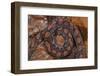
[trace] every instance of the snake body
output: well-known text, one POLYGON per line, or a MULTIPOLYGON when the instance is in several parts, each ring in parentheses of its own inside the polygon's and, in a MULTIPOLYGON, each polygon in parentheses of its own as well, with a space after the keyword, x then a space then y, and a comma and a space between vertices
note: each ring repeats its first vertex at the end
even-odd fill
MULTIPOLYGON (((75 58, 83 57, 81 53, 82 53, 83 49, 84 50, 82 37, 80 31, 79 31, 77 26, 74 25, 67 22, 63 22, 59 24, 58 25, 57 20, 55 24, 53 24, 54 27, 50 29, 45 31, 46 34, 47 32, 49 36, 44 38, 45 40, 45 45, 47 48, 48 53, 52 55, 53 56, 55 57, 53 58, 57 58, 70 57, 70 56, 73 52, 75 54, 72 56, 71 57, 75 58), (56 41, 56 38, 57 36, 62 37, 64 40, 65 41, 61 43, 63 43, 62 46, 59 46, 56 41)), ((43 35, 44 37, 44 34, 43 35)))

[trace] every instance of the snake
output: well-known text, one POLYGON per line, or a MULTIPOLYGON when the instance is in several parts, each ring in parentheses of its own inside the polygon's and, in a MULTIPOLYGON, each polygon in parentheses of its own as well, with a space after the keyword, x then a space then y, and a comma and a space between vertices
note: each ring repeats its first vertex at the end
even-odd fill
POLYGON ((44 37, 45 47, 46 45, 48 53, 54 57, 55 58, 64 58, 64 57, 68 58, 66 57, 71 58, 69 57, 74 58, 80 58, 84 57, 82 54, 82 53, 84 50, 83 40, 80 32, 77 26, 74 25, 68 22, 64 22, 64 19, 62 19, 62 21, 63 22, 57 22, 60 21, 59 19, 61 19, 61 18, 54 20, 56 22, 52 24, 53 28, 49 29, 46 28, 46 30, 43 35, 44 37), (61 44, 59 43, 61 40, 58 41, 58 44, 56 39, 58 38, 61 38, 62 40, 61 44), (47 34, 48 36, 46 37, 45 35, 47 34))

